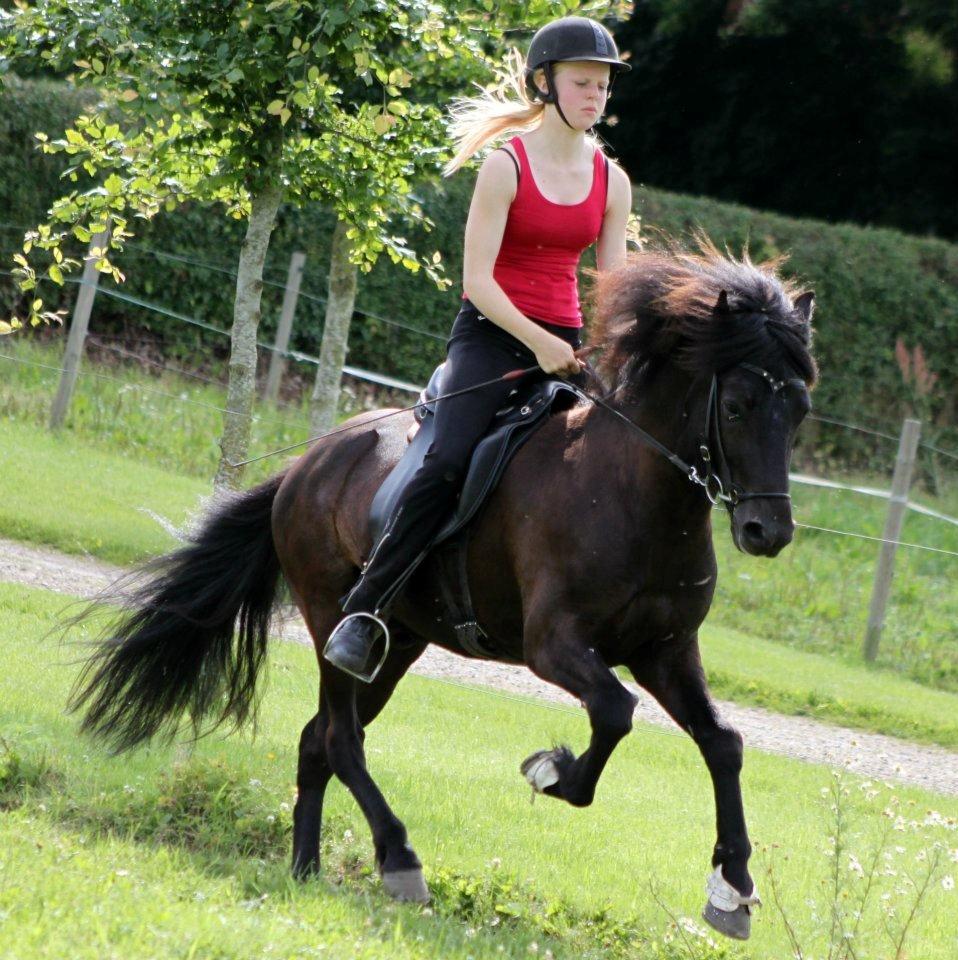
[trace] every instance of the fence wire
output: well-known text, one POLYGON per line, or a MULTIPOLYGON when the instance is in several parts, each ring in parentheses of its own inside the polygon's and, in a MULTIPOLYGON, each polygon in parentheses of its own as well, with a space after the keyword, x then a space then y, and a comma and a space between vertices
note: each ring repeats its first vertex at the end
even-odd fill
MULTIPOLYGON (((243 415, 242 411, 237 411, 185 397, 173 394, 140 384, 133 384, 126 380, 80 368, 77 372, 79 376, 84 376, 115 383, 128 388, 140 390, 170 399, 176 402, 188 404, 224 413, 243 415)), ((53 372, 66 373, 65 368, 0 353, 0 359, 29 366, 45 369, 53 372)), ((269 423, 292 429, 308 429, 308 423, 297 423, 249 414, 250 420, 258 422, 269 423)))
MULTIPOLYGON (((193 325, 222 336, 230 336, 229 331, 162 306, 99 284, 97 291, 121 301, 178 321, 193 325)), ((125 251, 139 257, 150 256, 219 273, 236 279, 236 271, 228 267, 197 258, 160 250, 135 241, 127 244, 125 251)), ((896 444, 900 437, 891 433, 823 414, 810 414, 809 419, 878 438, 896 444)), ((421 386, 356 367, 344 368, 348 375, 407 392, 420 392, 421 386)), ((356 314, 444 343, 447 337, 399 321, 356 309, 356 314)), ((288 359, 315 364, 319 359, 295 350, 278 350, 274 345, 258 342, 258 347, 281 355, 288 359)), ((948 450, 926 441, 920 441, 919 446, 949 460, 958 461, 958 452, 948 450)), ((323 305, 328 299, 301 289, 298 294, 305 299, 323 305)), ((0 221, 0 228, 15 231, 26 231, 31 227, 0 221)), ((289 289, 286 284, 264 278, 264 284, 283 290, 289 289)), ((81 280, 68 278, 67 282, 82 284, 81 280)), ((13 276, 9 271, 1 270, 0 275, 13 276)))

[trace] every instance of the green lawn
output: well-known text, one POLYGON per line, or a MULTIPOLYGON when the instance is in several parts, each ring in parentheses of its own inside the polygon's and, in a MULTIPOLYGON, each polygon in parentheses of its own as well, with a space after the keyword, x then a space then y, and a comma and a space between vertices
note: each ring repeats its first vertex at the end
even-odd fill
MULTIPOLYGON (((74 486, 88 481, 105 505, 113 499, 126 516, 147 501, 163 514, 168 495, 151 493, 154 482, 169 486, 169 516, 180 516, 206 492, 217 460, 223 392, 216 386, 168 373, 158 376, 136 363, 95 365, 85 360, 83 369, 122 381, 81 376, 61 442, 52 445, 44 429, 59 375, 36 364, 59 365, 63 342, 45 345, 20 335, 2 339, 0 353, 27 363, 0 359, 0 455, 4 461, 6 503, 0 524, 9 534, 122 560, 151 551, 143 539, 124 555, 124 535, 113 522, 96 523, 86 536, 76 530, 74 486), (147 469, 151 465, 173 472, 164 481, 147 469), (46 503, 25 503, 42 495, 46 503)), ((878 548, 877 543, 799 528, 793 545, 772 562, 742 555, 732 547, 724 514, 716 512, 715 525, 721 572, 710 623, 851 663, 859 662, 878 548)), ((954 588, 958 557, 901 548, 878 665, 925 685, 958 692, 958 592, 954 588)), ((884 501, 850 493, 793 485, 795 519, 817 526, 880 537, 885 513, 884 501)), ((259 406, 252 432, 251 455, 261 455, 307 438, 305 397, 286 409, 259 406)), ((958 526, 909 513, 902 539, 958 553, 958 526)), ((938 500, 915 495, 943 513, 958 516, 958 469, 942 459, 942 495, 938 500)), ((252 464, 247 479, 252 484, 281 468, 283 456, 252 464)), ((889 477, 847 477, 868 486, 889 487, 889 477)), ((152 535, 161 550, 167 544, 157 527, 152 535)), ((887 449, 889 468, 895 456, 893 443, 887 449)), ((130 520, 146 532, 149 520, 130 520)))
MULTIPOLYGON (((578 811, 544 797, 531 804, 517 763, 532 750, 560 740, 581 749, 588 734, 583 714, 412 678, 405 680, 385 714, 368 732, 367 751, 371 770, 411 833, 435 897, 431 912, 386 902, 371 871, 369 834, 351 799, 336 783, 330 788, 323 879, 300 887, 286 878, 296 737, 315 700, 316 670, 313 652, 287 643, 273 646, 259 736, 203 739, 190 756, 185 748, 153 748, 115 759, 76 734, 76 721, 61 711, 80 650, 43 638, 65 599, 15 585, 0 585, 0 809, 0 941, 4 958, 199 957, 496 957, 641 958, 718 957, 697 938, 667 945, 669 917, 697 917, 713 836, 714 812, 708 776, 696 749, 686 737, 640 726, 613 757, 592 807, 578 811)), ((752 862, 767 902, 756 918, 752 942, 729 955, 763 960, 788 956, 785 928, 772 904, 765 867, 772 862, 789 919, 811 956, 824 955, 820 930, 827 925, 832 858, 825 856, 835 829, 828 807, 833 775, 821 768, 749 751, 742 781, 756 855, 752 862)), ((956 838, 957 800, 908 789, 873 788, 850 778, 840 804, 843 817, 838 879, 854 901, 864 888, 848 857, 866 864, 883 831, 894 877, 879 877, 856 938, 862 956, 891 956, 883 938, 881 893, 910 875, 920 881, 938 841, 945 854, 918 913, 905 953, 921 960, 951 960, 958 950, 954 913, 958 895, 940 880, 958 870, 946 857, 956 838)), ((894 900, 900 922, 910 901, 908 889, 894 900)))
POLYGON ((100 450, 66 435, 56 437, 34 426, 0 419, 0 461, 3 465, 3 495, 0 499, 0 535, 51 546, 70 553, 87 554, 121 565, 171 550, 176 540, 158 519, 180 526, 211 491, 211 485, 195 478, 182 476, 117 452, 100 450))
POLYGON ((717 697, 764 707, 784 713, 804 715, 844 725, 958 749, 958 693, 928 688, 885 670, 849 663, 833 656, 807 652, 719 626, 706 625, 701 638, 703 658, 712 691, 717 697))
MULTIPOLYGON (((703 651, 716 695, 785 712, 811 715, 838 723, 958 748, 958 693, 927 689, 889 669, 867 669, 840 648, 826 656, 824 645, 810 643, 811 651, 761 638, 761 629, 775 630, 759 618, 754 634, 737 631, 724 624, 745 622, 740 610, 749 603, 749 593, 739 594, 744 576, 763 578, 761 590, 783 589, 784 602, 756 610, 767 618, 784 617, 802 601, 788 595, 804 557, 802 540, 773 562, 747 558, 726 550, 724 529, 716 535, 724 554, 720 583, 731 581, 732 586, 718 596, 703 633, 703 651)), ((172 549, 176 540, 156 518, 181 526, 210 491, 205 482, 143 463, 68 434, 53 438, 43 428, 0 419, 0 458, 4 465, 6 495, 0 500, 0 535, 39 543, 124 564, 172 549)), ((814 630, 814 621, 799 620, 814 630)), ((943 597, 941 603, 951 604, 954 598, 943 597)))

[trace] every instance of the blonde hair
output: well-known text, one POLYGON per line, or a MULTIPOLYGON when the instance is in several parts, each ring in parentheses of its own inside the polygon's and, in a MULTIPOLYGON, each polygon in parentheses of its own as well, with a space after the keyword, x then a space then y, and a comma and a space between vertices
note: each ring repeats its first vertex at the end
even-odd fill
POLYGON ((456 153, 443 169, 443 176, 449 177, 489 143, 506 133, 527 131, 540 125, 546 105, 530 97, 526 89, 524 58, 519 50, 513 49, 508 57, 505 70, 499 72, 495 86, 481 90, 479 96, 455 98, 450 108, 448 130, 455 143, 456 153))
MULTIPOLYGON (((443 177, 449 177, 491 142, 508 133, 519 133, 534 129, 541 124, 546 106, 544 102, 531 99, 526 87, 524 57, 518 49, 513 49, 507 59, 506 68, 497 74, 497 82, 491 87, 482 89, 479 96, 454 98, 449 111, 448 131, 455 143, 456 152, 443 168, 443 177)), ((601 149, 601 142, 593 132, 586 137, 597 149, 601 149)), ((565 64, 561 60, 554 65, 554 72, 562 70, 565 64)))

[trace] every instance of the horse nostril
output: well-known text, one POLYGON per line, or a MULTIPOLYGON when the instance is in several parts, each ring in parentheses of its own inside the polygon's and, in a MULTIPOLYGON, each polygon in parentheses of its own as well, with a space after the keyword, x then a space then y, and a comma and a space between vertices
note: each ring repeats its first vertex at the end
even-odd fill
POLYGON ((755 520, 750 520, 744 526, 743 531, 747 539, 753 543, 761 543, 764 539, 764 528, 762 522, 755 520))

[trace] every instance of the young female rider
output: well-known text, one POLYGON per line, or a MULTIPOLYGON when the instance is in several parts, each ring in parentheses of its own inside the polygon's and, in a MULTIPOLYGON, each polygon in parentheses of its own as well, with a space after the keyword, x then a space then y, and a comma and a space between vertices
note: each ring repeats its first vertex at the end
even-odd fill
MULTIPOLYGON (((569 376, 578 372, 581 321, 575 271, 582 251, 595 242, 598 271, 610 269, 625 257, 627 218, 632 205, 628 175, 606 159, 587 132, 601 118, 614 75, 630 68, 620 60, 613 38, 599 22, 570 16, 544 26, 533 38, 524 66, 517 59, 508 82, 520 99, 511 101, 495 95, 459 102, 453 113, 458 152, 444 172, 451 174, 480 149, 506 131, 525 130, 486 158, 478 174, 465 232, 463 302, 449 341, 441 392, 453 392, 500 376, 511 370, 537 364, 545 374, 569 376)), ((506 381, 437 403, 434 440, 421 467, 409 481, 356 585, 343 601, 344 618, 331 634, 323 655, 332 663, 362 680, 370 680, 368 659, 385 626, 376 616, 396 584, 451 513, 475 444, 482 438, 513 385, 506 381)))

